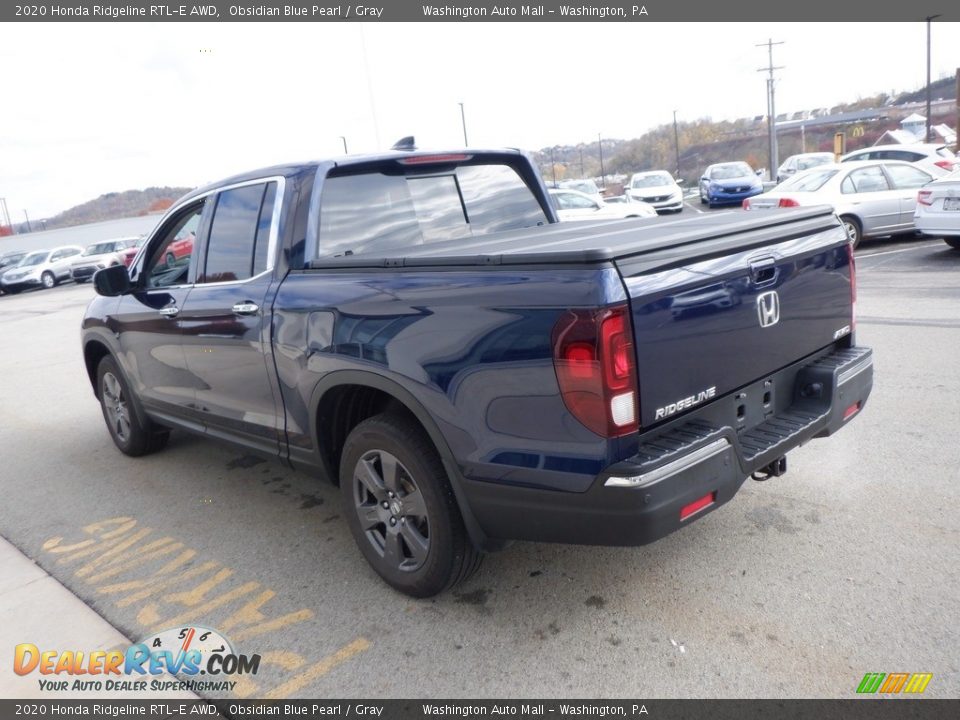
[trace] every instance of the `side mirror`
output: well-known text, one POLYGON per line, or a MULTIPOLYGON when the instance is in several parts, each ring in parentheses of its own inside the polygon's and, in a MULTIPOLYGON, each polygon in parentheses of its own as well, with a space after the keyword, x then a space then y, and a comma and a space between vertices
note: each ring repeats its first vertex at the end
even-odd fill
POLYGON ((681 185, 685 182, 683 178, 676 178, 675 181, 678 185, 681 185))
POLYGON ((93 282, 95 290, 99 295, 110 297, 119 296, 129 292, 131 286, 128 271, 126 267, 122 265, 115 265, 100 270, 95 273, 93 278, 93 282))
POLYGON ((759 177, 763 175, 763 170, 756 170, 755 173, 755 175, 759 177))

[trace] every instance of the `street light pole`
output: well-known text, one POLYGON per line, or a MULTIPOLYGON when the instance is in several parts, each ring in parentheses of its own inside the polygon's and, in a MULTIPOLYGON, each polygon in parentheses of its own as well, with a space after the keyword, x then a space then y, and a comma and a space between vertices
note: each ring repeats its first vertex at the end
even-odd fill
POLYGON ((598 139, 599 157, 601 173, 601 186, 605 188, 605 174, 603 162, 602 145, 602 140, 601 135, 602 134, 598 133, 598 139))
POLYGON ((347 141, 345 136, 340 136, 338 137, 342 140, 343 146, 344 154, 348 154, 347 141))
POLYGON ((767 82, 768 123, 769 139, 769 176, 771 180, 775 179, 777 169, 779 164, 778 157, 778 149, 776 129, 775 90, 774 71, 783 68, 783 66, 774 67, 772 57, 772 46, 784 44, 783 42, 774 42, 769 38, 767 43, 759 44, 755 47, 768 47, 768 67, 758 69, 758 72, 768 72, 767 82))
POLYGON ((930 142, 931 128, 931 29, 932 20, 942 16, 938 14, 925 17, 927 28, 926 67, 926 128, 924 142, 930 142))
POLYGON ((673 110, 673 125, 675 140, 676 168, 675 178, 680 178, 680 164, 679 141, 677 121, 677 110, 673 110))
POLYGON ((462 125, 464 141, 464 146, 468 147, 469 145, 467 137, 467 132, 465 120, 464 102, 459 102, 461 114, 462 125))

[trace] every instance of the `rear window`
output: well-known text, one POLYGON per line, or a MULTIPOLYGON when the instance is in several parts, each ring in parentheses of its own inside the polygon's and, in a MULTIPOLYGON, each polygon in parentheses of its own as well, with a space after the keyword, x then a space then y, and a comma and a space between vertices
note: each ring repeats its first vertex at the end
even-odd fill
POLYGON ((547 220, 542 209, 529 189, 513 169, 505 165, 489 164, 485 165, 467 165, 441 172, 412 175, 390 175, 378 172, 328 177, 324 184, 321 200, 318 257, 329 257, 383 253, 440 241, 479 236, 496 232, 545 224, 547 220))
POLYGON ((838 170, 833 169, 819 171, 812 170, 799 175, 796 175, 781 184, 777 189, 789 190, 797 192, 811 192, 819 190, 827 181, 837 174, 838 170))

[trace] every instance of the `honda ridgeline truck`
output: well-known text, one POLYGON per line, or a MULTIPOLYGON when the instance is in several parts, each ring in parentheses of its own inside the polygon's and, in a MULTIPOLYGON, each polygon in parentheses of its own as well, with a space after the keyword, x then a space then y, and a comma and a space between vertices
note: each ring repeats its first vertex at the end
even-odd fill
POLYGON ((834 434, 862 410, 872 387, 872 351, 855 344, 853 248, 829 207, 560 224, 535 165, 522 151, 438 152, 401 151, 256 170, 191 192, 169 210, 130 266, 101 269, 81 328, 84 363, 114 443, 129 456, 162 449, 172 428, 227 441, 338 484, 351 530, 365 558, 386 582, 410 596, 429 597, 470 576, 483 555, 514 540, 629 546, 650 543, 703 517, 732 499, 747 477, 762 479, 785 472, 787 452, 809 440, 834 434))

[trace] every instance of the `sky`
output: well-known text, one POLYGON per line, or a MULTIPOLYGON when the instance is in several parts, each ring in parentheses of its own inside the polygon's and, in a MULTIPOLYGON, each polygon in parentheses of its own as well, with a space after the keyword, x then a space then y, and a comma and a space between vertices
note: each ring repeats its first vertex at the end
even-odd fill
MULTIPOLYGON (((461 102, 470 144, 477 147, 519 147, 531 150, 608 138, 631 138, 664 123, 710 117, 717 121, 765 114, 766 49, 755 46, 770 39, 785 43, 774 47, 778 113, 825 107, 878 93, 919 89, 925 81, 926 31, 924 23, 539 23, 155 23, 55 23, 6 25, 0 51, 3 82, 0 106, 0 191, 15 222, 49 216, 107 192, 164 185, 193 187, 260 166, 341 155, 344 135, 350 152, 374 152, 411 133, 424 148, 462 147, 461 102)), ((953 76, 960 64, 960 23, 933 23, 932 77, 953 76)))

